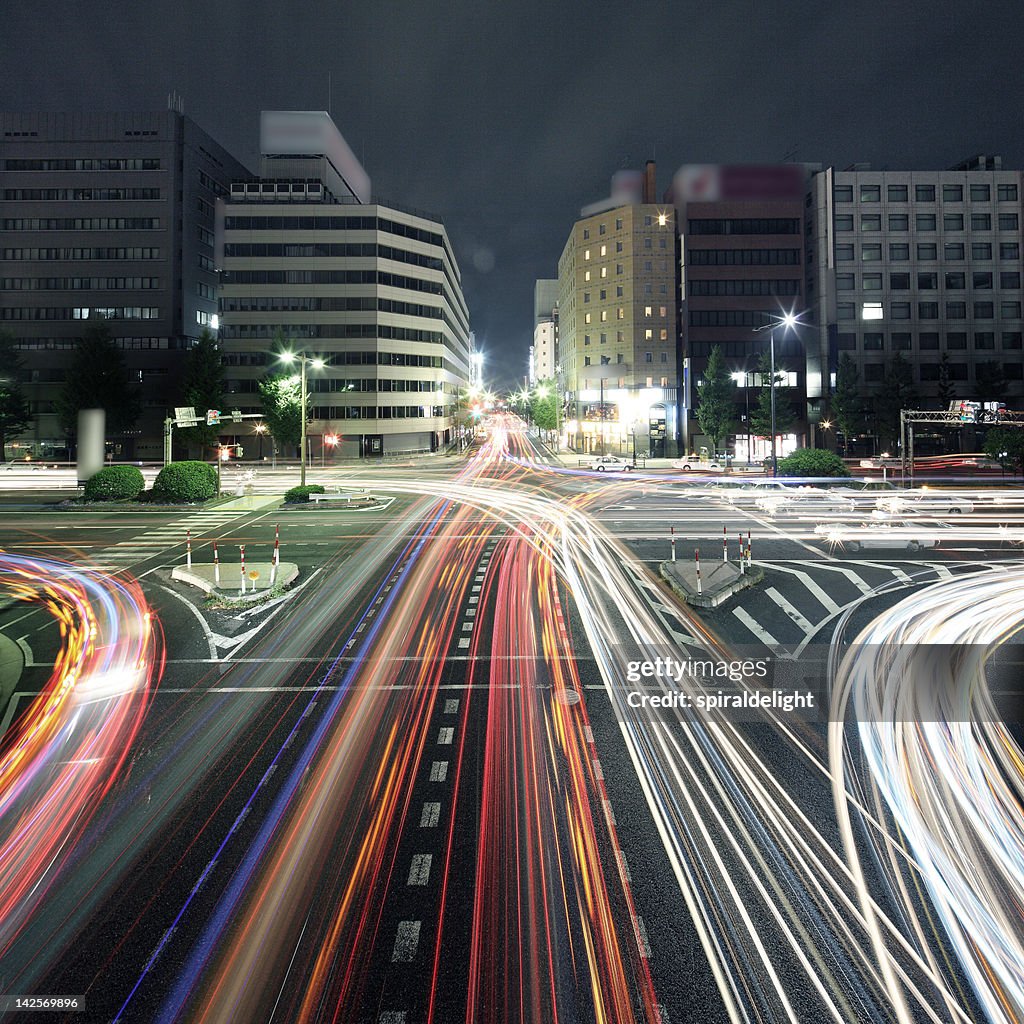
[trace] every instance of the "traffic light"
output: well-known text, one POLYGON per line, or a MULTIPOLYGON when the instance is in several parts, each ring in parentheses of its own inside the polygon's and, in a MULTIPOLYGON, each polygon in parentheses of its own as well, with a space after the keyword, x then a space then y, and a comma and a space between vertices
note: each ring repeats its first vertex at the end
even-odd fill
POLYGON ((236 455, 240 460, 243 456, 243 448, 242 444, 237 446, 236 455))
POLYGON ((221 414, 220 410, 212 409, 208 409, 206 420, 208 426, 219 425, 221 421, 221 414))

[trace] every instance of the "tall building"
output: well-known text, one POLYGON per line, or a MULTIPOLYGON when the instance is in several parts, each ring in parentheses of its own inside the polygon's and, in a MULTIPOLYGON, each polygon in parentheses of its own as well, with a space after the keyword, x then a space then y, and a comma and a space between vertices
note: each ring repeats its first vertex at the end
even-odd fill
POLYGON ((645 171, 630 173, 631 188, 621 188, 623 174, 615 176, 612 197, 583 209, 566 242, 558 264, 559 298, 559 363, 569 403, 568 440, 578 451, 606 450, 629 454, 633 445, 654 455, 674 454, 678 376, 675 229, 675 210, 654 200, 654 165, 649 162, 645 171))
POLYGON ((246 412, 260 412, 258 380, 275 369, 280 342, 326 362, 323 371, 310 370, 311 420, 308 432, 313 457, 382 455, 437 451, 458 440, 458 397, 470 376, 470 331, 459 268, 442 222, 371 198, 370 181, 328 115, 322 112, 264 112, 261 121, 261 178, 233 183, 220 208, 218 235, 220 282, 220 328, 231 406, 246 412))
POLYGON ((1024 350, 1022 346, 1022 172, 1003 169, 999 157, 976 157, 946 171, 881 171, 862 164, 840 172, 831 167, 814 176, 809 195, 809 304, 815 325, 807 361, 808 399, 825 399, 841 355, 850 354, 858 369, 861 384, 868 396, 880 390, 894 356, 909 363, 910 382, 924 408, 937 408, 941 397, 999 400, 1019 406, 1024 395, 1024 350))
MULTIPOLYGON (((702 435, 696 415, 697 389, 712 349, 718 346, 737 386, 735 452, 738 458, 763 459, 770 449, 770 440, 754 436, 747 424, 751 409, 756 407, 763 379, 758 370, 770 347, 768 332, 761 328, 784 314, 805 311, 804 221, 807 168, 794 165, 685 165, 675 174, 671 192, 679 223, 681 331, 684 357, 682 388, 681 445, 695 451, 712 442, 702 435)), ((806 409, 807 378, 802 329, 793 333, 776 332, 776 368, 779 381, 778 401, 791 408, 796 422, 783 433, 782 452, 792 449, 805 434, 808 421, 820 415, 820 408, 806 409)))
POLYGON ((541 380, 554 379, 556 375, 557 354, 558 306, 558 279, 539 279, 535 282, 534 301, 534 331, 531 355, 531 384, 541 380))
POLYGON ((90 318, 104 318, 141 390, 143 415, 134 434, 111 438, 114 457, 156 459, 162 456, 162 422, 179 399, 184 355, 205 326, 215 326, 217 278, 214 269, 214 219, 216 198, 227 193, 231 181, 249 176, 245 167, 190 119, 171 109, 153 113, 7 113, 0 115, 0 194, 4 199, 0 230, 0 326, 14 333, 25 367, 25 390, 35 417, 30 434, 18 440, 46 458, 70 456, 55 408, 75 346, 90 318))

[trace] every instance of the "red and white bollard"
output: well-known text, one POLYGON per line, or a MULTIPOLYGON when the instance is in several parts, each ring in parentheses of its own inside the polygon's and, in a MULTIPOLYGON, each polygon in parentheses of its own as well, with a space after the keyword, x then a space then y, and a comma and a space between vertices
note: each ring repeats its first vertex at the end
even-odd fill
POLYGON ((723 525, 723 562, 727 563, 728 561, 727 527, 723 525))
POLYGON ((747 548, 746 552, 748 569, 752 566, 751 544, 751 536, 750 531, 748 531, 747 538, 747 548))
POLYGON ((695 552, 696 579, 697 595, 702 596, 702 585, 699 556, 699 547, 695 552))
POLYGON ((213 544, 214 583, 219 586, 220 582, 220 570, 218 549, 216 540, 214 539, 213 544))
POLYGON ((244 594, 246 589, 245 558, 245 554, 244 553, 245 549, 244 545, 240 545, 241 567, 241 593, 244 594))
POLYGON ((273 586, 276 580, 280 557, 279 554, 279 526, 275 525, 275 538, 273 554, 271 566, 270 579, 270 585, 273 586))
POLYGON ((192 568, 191 536, 190 530, 186 530, 186 564, 188 569, 192 568))
POLYGON ((673 563, 676 562, 676 539, 674 535, 674 527, 670 527, 671 545, 671 560, 673 563))

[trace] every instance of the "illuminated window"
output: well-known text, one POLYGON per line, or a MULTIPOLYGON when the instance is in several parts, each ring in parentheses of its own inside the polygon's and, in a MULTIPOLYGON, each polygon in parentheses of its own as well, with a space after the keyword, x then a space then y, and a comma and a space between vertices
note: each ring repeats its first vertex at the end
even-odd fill
POLYGON ((607 277, 608 269, 607 267, 602 267, 600 273, 601 278, 605 278, 607 277))
POLYGON ((584 276, 584 280, 588 282, 591 280, 591 272, 590 270, 586 270, 584 276))
POLYGON ((645 329, 645 340, 653 340, 653 329, 645 329))
POLYGON ((664 341, 668 341, 668 333, 667 329, 663 328, 659 331, 659 340, 664 341))
POLYGON ((644 306, 644 315, 648 317, 652 316, 653 307, 649 306, 644 306))
POLYGON ((591 252, 588 248, 584 253, 584 260, 590 260, 591 256, 591 252))
POLYGON ((881 302, 864 302, 862 306, 862 320, 879 320, 883 319, 883 310, 881 302))
POLYGON ((608 319, 608 310, 601 310, 601 322, 606 322, 608 319))
POLYGON ((601 245, 600 250, 600 255, 603 257, 607 255, 607 246, 605 245, 601 245))
POLYGON ((592 321, 592 314, 588 312, 585 315, 584 320, 586 324, 590 324, 592 321))
POLYGON ((618 307, 617 312, 617 319, 622 320, 625 318, 625 312, 624 307, 618 307))
POLYGON ((664 318, 667 314, 667 307, 663 306, 659 306, 659 315, 664 318))

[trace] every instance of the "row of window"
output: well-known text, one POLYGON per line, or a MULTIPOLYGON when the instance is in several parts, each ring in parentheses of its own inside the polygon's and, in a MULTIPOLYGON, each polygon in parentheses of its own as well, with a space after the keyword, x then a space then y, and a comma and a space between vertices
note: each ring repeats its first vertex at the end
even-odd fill
POLYGON ((734 326, 759 327, 777 320, 779 315, 774 311, 736 310, 690 310, 689 315, 689 322, 691 326, 709 327, 729 327, 734 326))
MULTIPOLYGON (((893 331, 888 335, 888 344, 884 332, 865 331, 861 337, 861 351, 912 351, 914 336, 911 332, 893 331)), ((991 351, 996 349, 996 333, 991 331, 973 332, 973 349, 983 351, 991 351)), ((968 333, 963 331, 948 331, 945 335, 945 350, 966 350, 968 346, 968 333)), ((1000 348, 1005 351, 1022 351, 1022 331, 1000 332, 1000 348)), ((940 336, 938 332, 920 332, 917 336, 917 349, 921 351, 938 351, 940 346, 940 336)), ((838 333, 837 338, 838 351, 857 351, 857 335, 853 333, 838 333)))
MULTIPOLYGON (((79 339, 75 338, 26 338, 20 337, 15 339, 15 346, 20 349, 31 350, 70 350, 77 347, 79 339)), ((171 345, 167 337, 117 337, 112 340, 117 347, 127 350, 140 350, 177 348, 177 345, 171 345)))
POLYGON ((161 258, 161 250, 157 247, 53 247, 51 248, 6 248, 0 251, 0 257, 4 260, 44 261, 60 260, 148 260, 161 258))
MULTIPOLYGON (((657 219, 658 225, 663 227, 667 225, 668 218, 668 214, 659 214, 657 219)), ((643 221, 644 227, 651 227, 654 223, 654 219, 653 215, 644 215, 643 221)), ((615 230, 623 230, 623 222, 622 218, 615 218, 615 230)), ((585 241, 590 238, 590 228, 583 228, 583 237, 585 241)), ((603 223, 599 223, 599 234, 603 236, 606 232, 606 225, 603 223)))
MULTIPOLYGON (((653 272, 653 261, 643 261, 643 271, 648 274, 653 272)), ((659 272, 664 273, 668 273, 668 262, 663 260, 659 262, 659 272)), ((615 275, 620 277, 624 272, 624 264, 615 264, 615 275)), ((609 267, 605 266, 600 268, 599 278, 603 279, 607 278, 609 267)), ((590 282, 592 278, 592 271, 588 269, 584 271, 584 282, 590 282)))
POLYGON ((47 159, 12 159, 3 160, 5 169, 9 171, 62 171, 73 170, 77 171, 108 170, 160 170, 160 159, 146 158, 109 158, 47 159))
POLYGON ((798 218, 732 218, 730 219, 689 219, 688 224, 688 232, 693 235, 722 235, 739 234, 758 235, 781 234, 800 234, 800 222, 798 218))
MULTIPOLYGON (((658 341, 669 341, 669 333, 667 329, 661 328, 658 332, 658 341)), ((645 329, 644 336, 644 340, 650 341, 654 340, 654 333, 653 329, 645 329)), ((616 343, 620 344, 624 343, 624 331, 616 331, 616 343)), ((599 343, 603 345, 608 342, 608 335, 602 332, 599 336, 599 343)), ((591 335, 585 333, 584 338, 584 345, 587 346, 591 345, 591 335)))
MULTIPOLYGON (((616 387, 622 389, 627 388, 627 377, 616 378, 599 377, 597 378, 581 378, 580 385, 582 390, 599 391, 603 383, 605 390, 616 387)), ((656 384, 654 376, 646 376, 644 386, 649 388, 657 386, 663 387, 670 387, 669 376, 661 376, 656 384)), ((592 418, 590 415, 585 418, 592 418)), ((639 384, 639 379, 635 382, 639 384)))
POLYGON ((442 418, 449 414, 444 406, 384 406, 372 407, 350 406, 313 406, 312 411, 312 420, 362 420, 387 419, 442 418))
MULTIPOLYGON (((881 184, 861 184, 859 188, 859 200, 863 203, 881 202, 881 184)), ((969 184, 968 196, 971 202, 991 202, 991 188, 989 184, 969 184)), ((946 184, 941 186, 942 202, 962 202, 964 198, 964 187, 958 184, 946 184)), ((938 188, 931 184, 919 184, 914 187, 914 199, 918 202, 935 202, 938 188)), ((886 196, 888 202, 905 202, 909 200, 909 186, 892 184, 887 186, 886 196)), ((1017 201, 1018 189, 1015 183, 997 184, 997 197, 999 201, 1017 201)), ((834 185, 834 198, 836 202, 854 202, 854 185, 834 185)))
POLYGON ((351 216, 261 216, 227 215, 225 219, 225 230, 280 230, 284 231, 311 230, 337 231, 344 230, 368 230, 385 232, 437 246, 442 246, 442 236, 438 233, 427 231, 381 217, 351 216))
MULTIPOLYGON (((610 355, 603 355, 599 357, 599 363, 592 363, 592 356, 584 356, 584 366, 597 365, 612 365, 612 359, 610 355)), ((654 353, 648 351, 644 353, 644 362, 649 364, 654 362, 654 353)), ((626 362, 624 353, 617 353, 615 360, 615 365, 620 365, 626 362)), ((659 361, 664 364, 669 362, 667 352, 661 352, 659 361)))
POLYGON ((0 278, 0 289, 7 290, 146 290, 157 289, 161 286, 160 279, 156 277, 60 277, 40 278, 0 278))
POLYGON ((741 280, 721 279, 723 280, 690 280, 687 285, 687 291, 690 296, 718 296, 725 295, 748 296, 795 296, 800 294, 802 284, 797 280, 741 280))
POLYGON ((687 261, 690 265, 705 266, 745 266, 778 265, 797 266, 801 265, 801 249, 690 249, 687 254, 687 261))
POLYGON ((426 343, 440 344, 444 342, 444 336, 442 332, 372 323, 356 323, 352 324, 302 324, 288 325, 266 324, 223 324, 220 329, 222 337, 228 339, 272 339, 279 331, 287 337, 299 339, 326 339, 378 338, 426 343))
POLYGON ((110 201, 133 200, 160 200, 162 191, 158 188, 55 188, 53 189, 5 189, 2 194, 5 201, 76 201, 93 200, 110 201))
POLYGON ((442 381, 426 380, 407 380, 384 378, 329 379, 317 377, 309 379, 310 390, 315 393, 326 393, 350 391, 365 393, 392 392, 423 393, 434 393, 445 389, 442 381))
POLYGON ((81 230, 159 230, 161 226, 161 218, 134 218, 101 217, 97 218, 4 218, 0 224, 3 230, 12 231, 81 230))
POLYGON ((373 270, 238 270, 223 272, 222 283, 243 284, 377 284, 440 295, 444 287, 438 282, 373 270))
MULTIPOLYGON (((963 290, 967 288, 968 276, 965 271, 946 271, 943 276, 945 290, 963 290)), ((891 272, 888 276, 888 288, 893 291, 906 291, 911 289, 912 275, 908 272, 891 272)), ((991 271, 973 271, 971 275, 971 287, 980 290, 991 290, 996 275, 991 271)), ((916 289, 921 290, 936 290, 939 286, 939 273, 932 271, 916 273, 916 289)), ((1019 271, 1005 271, 998 274, 999 287, 1005 289, 1019 289, 1021 285, 1021 275, 1019 271)), ((865 273, 861 275, 861 288, 868 291, 883 290, 883 275, 879 273, 865 273)), ((835 278, 837 291, 852 291, 857 289, 857 275, 850 273, 840 273, 835 278)))
MULTIPOLYGON (((992 320, 996 318, 995 303, 990 301, 973 302, 973 320, 992 320)), ((890 302, 888 306, 888 318, 895 320, 910 320, 913 306, 908 302, 890 302)), ((939 320, 940 302, 917 302, 917 320, 939 320)), ((967 319, 968 303, 960 301, 945 302, 945 319, 967 319)), ((999 319, 1019 319, 1021 315, 1021 301, 1004 301, 999 304, 999 319)), ((837 320, 856 320, 856 303, 837 303, 837 320)), ((865 317, 863 319, 880 319, 880 317, 865 317)))
MULTIPOLYGON (((643 237, 643 250, 653 250, 653 239, 650 237, 643 237)), ((608 245, 602 244, 597 251, 596 258, 606 257, 608 254, 608 245)), ((615 244, 615 253, 619 254, 625 252, 625 243, 618 240, 615 244)), ((659 244, 658 249, 667 249, 667 238, 661 235, 658 240, 659 244)), ((584 261, 590 261, 594 253, 589 248, 584 251, 583 257, 584 261)))
POLYGON ((375 243, 325 243, 229 243, 224 246, 224 257, 265 258, 378 258, 389 259, 435 270, 443 270, 443 261, 439 258, 375 243))
MULTIPOLYGON (((962 212, 942 215, 942 227, 944 231, 963 231, 968 222, 972 231, 987 231, 992 229, 992 216, 988 213, 971 214, 967 222, 962 212)), ((910 219, 908 214, 888 214, 887 223, 889 232, 904 232, 910 230, 910 219)), ((915 214, 914 225, 917 231, 937 231, 938 217, 932 213, 915 214)), ((882 231, 882 218, 880 214, 862 214, 860 218, 860 230, 869 232, 882 231)), ((999 230, 1019 230, 1019 214, 998 214, 996 221, 999 230)), ((854 216, 850 215, 835 215, 835 230, 842 232, 852 232, 854 228, 854 216)))
MULTIPOLYGON (((966 257, 967 247, 961 242, 952 243, 948 242, 943 245, 943 261, 963 261, 966 257)), ((888 257, 890 261, 897 262, 909 261, 911 249, 909 243, 890 243, 888 247, 888 257)), ((970 246, 970 256, 973 261, 991 260, 993 256, 993 245, 987 242, 983 243, 974 242, 970 246)), ((939 257, 937 243, 917 243, 915 251, 918 261, 937 261, 939 257)), ((863 243, 861 247, 861 260, 865 262, 881 261, 884 247, 878 243, 863 243)), ((836 244, 835 249, 836 262, 855 262, 855 246, 851 244, 836 244)), ((1020 258, 1020 245, 1016 242, 999 243, 999 258, 1009 260, 1020 258)))
POLYGON ((329 311, 333 312, 372 311, 386 312, 439 320, 443 318, 441 309, 414 303, 409 303, 372 296, 350 296, 317 298, 298 296, 294 297, 245 299, 233 297, 220 299, 225 311, 259 310, 308 311, 329 311), (264 301, 277 304, 264 307, 257 305, 264 301))
POLYGON ((0 320, 86 320, 94 316, 106 319, 160 319, 160 310, 156 307, 37 307, 14 307, 0 309, 0 320))

